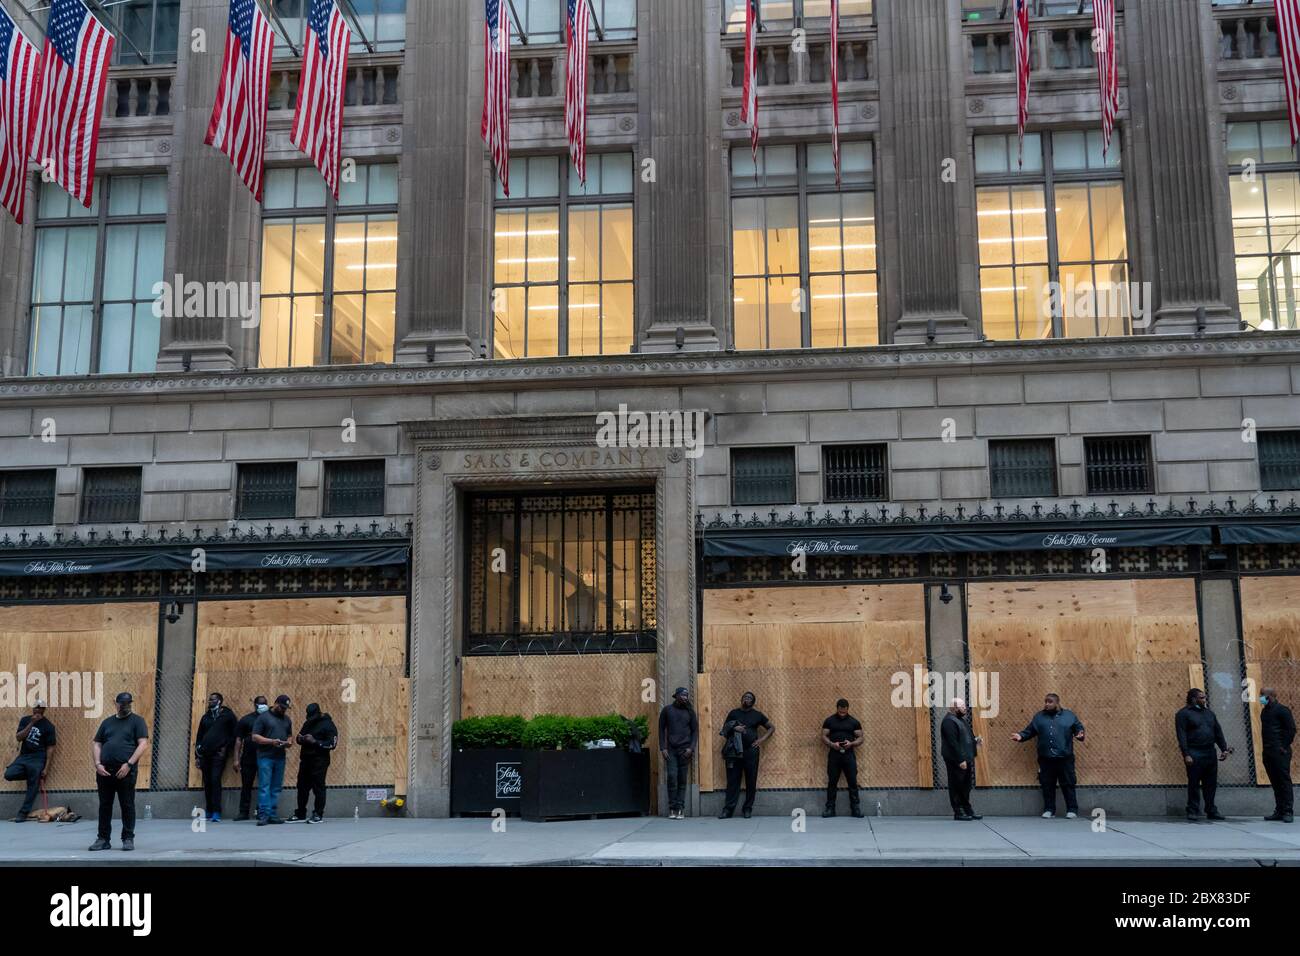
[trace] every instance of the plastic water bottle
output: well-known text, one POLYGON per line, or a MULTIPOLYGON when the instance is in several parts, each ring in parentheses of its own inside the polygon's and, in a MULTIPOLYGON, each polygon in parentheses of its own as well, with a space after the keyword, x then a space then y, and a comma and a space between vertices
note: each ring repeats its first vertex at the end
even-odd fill
POLYGON ((359 805, 354 806, 354 821, 359 821, 359 805))
POLYGON ((876 810, 876 816, 879 818, 883 816, 882 805, 880 801, 877 801, 876 810))
POLYGON ((143 819, 147 821, 151 821, 153 819, 152 808, 150 804, 145 804, 144 810, 143 819))

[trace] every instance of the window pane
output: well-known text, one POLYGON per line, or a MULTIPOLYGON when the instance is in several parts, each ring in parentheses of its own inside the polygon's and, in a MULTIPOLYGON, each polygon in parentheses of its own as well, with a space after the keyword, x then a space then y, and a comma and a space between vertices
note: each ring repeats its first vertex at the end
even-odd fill
POLYGON ((765 185, 770 186, 789 186, 797 184, 797 152, 795 146, 769 146, 763 150, 761 156, 764 166, 765 185))
POLYGON ((577 207, 569 211, 569 245, 568 249, 570 282, 596 281, 600 279, 600 207, 577 207))
POLYGON ((62 309, 56 306, 33 308, 33 314, 31 356, 31 370, 33 375, 58 375, 59 348, 61 337, 61 325, 62 309))
POLYGON ((354 206, 365 205, 367 197, 367 189, 368 183, 367 166, 361 165, 357 167, 355 181, 350 181, 347 176, 342 176, 339 186, 338 206, 354 206))
POLYGON ((327 196, 326 187, 323 179, 317 170, 313 168, 299 168, 297 172, 297 192, 295 204, 297 208, 324 208, 327 203, 327 196))
POLYGON ((1265 176, 1271 250, 1274 254, 1299 251, 1300 226, 1300 173, 1270 173, 1265 176))
POLYGON ((1231 177, 1230 188, 1235 250, 1237 255, 1268 254, 1267 218, 1264 194, 1258 178, 1253 182, 1247 182, 1240 175, 1231 177))
POLYGON ((294 293, 314 292, 319 293, 324 291, 324 270, 325 224, 322 220, 297 220, 295 230, 294 267, 293 289, 294 293))
POLYGON ((518 287, 504 289, 504 294, 495 295, 494 328, 493 339, 495 356, 500 359, 511 359, 525 357, 525 289, 518 287))
POLYGON ((768 299, 768 349, 797 349, 802 347, 802 313, 794 308, 799 284, 797 276, 769 278, 767 289, 768 299))
POLYGON ((62 297, 63 276, 66 260, 65 252, 67 243, 68 230, 61 228, 47 228, 38 230, 35 259, 34 301, 39 303, 60 301, 62 297))
POLYGON ((396 294, 391 292, 370 293, 366 300, 366 321, 364 362, 369 363, 392 363, 394 359, 396 294))
POLYGON ((874 221, 873 193, 844 193, 842 197, 846 270, 876 269, 876 245, 874 221))
POLYGON ((842 219, 839 194, 815 194, 808 197, 809 268, 812 273, 840 272, 843 268, 843 259, 841 245, 842 219))
POLYGON ((843 278, 839 275, 826 276, 813 276, 810 280, 811 320, 811 345, 815 348, 843 347, 846 343, 843 327, 843 278))
POLYGON ((1032 266, 1016 268, 1016 288, 1019 335, 1020 339, 1044 339, 1052 337, 1052 316, 1047 289, 1049 278, 1047 266, 1032 266))
POLYGON ((161 319, 153 314, 153 302, 146 302, 135 305, 135 319, 132 342, 131 372, 150 372, 155 371, 160 342, 161 319))
POLYGON ((166 230, 165 224, 160 223, 153 225, 142 225, 138 227, 138 242, 135 266, 135 299, 152 298, 155 285, 162 281, 165 248, 166 230))
POLYGON ((1093 258, 1089 209, 1088 187, 1084 185, 1058 186, 1055 193, 1056 205, 1056 220, 1059 258, 1063 262, 1088 262, 1093 258))
POLYGON ((603 350, 604 354, 623 354, 632 352, 634 337, 634 286, 631 282, 608 284, 604 287, 603 294, 602 328, 603 350))
POLYGON ((632 280, 633 217, 631 205, 604 206, 602 217, 602 277, 606 280, 632 280))
POLYGON ((370 166, 369 187, 369 204, 374 205, 396 205, 399 201, 398 167, 396 163, 383 163, 370 166))
POLYGON ((1127 236, 1122 183, 1090 183, 1090 192, 1095 255, 1098 259, 1119 260, 1127 258, 1127 236))
POLYGON ((559 354, 558 346, 559 342, 558 327, 559 320, 558 289, 555 285, 530 288, 528 299, 528 326, 527 353, 528 357, 545 356, 555 356, 559 354))
POLYGON ((140 214, 165 214, 167 205, 166 197, 167 181, 166 175, 142 176, 140 194, 140 214))
POLYGON ((332 348, 330 354, 331 364, 361 364, 364 346, 363 335, 365 297, 361 295, 336 295, 333 300, 332 348))
POLYGON ((798 208, 798 197, 771 197, 765 201, 766 223, 767 271, 771 274, 798 275, 800 270, 798 208))
POLYGON ((602 182, 603 192, 608 195, 630 195, 634 190, 634 171, 632 154, 628 153, 605 154, 601 158, 602 182))
POLYGON ((528 159, 527 188, 526 195, 531 198, 546 198, 559 196, 559 157, 549 156, 528 159))
POLYGON ((1011 225, 1010 193, 1006 187, 986 187, 977 190, 977 211, 980 261, 982 265, 1010 264, 1013 260, 1013 251, 1011 225))
POLYGON ((133 319, 133 305, 123 303, 104 305, 99 362, 99 371, 103 373, 125 373, 130 371, 131 357, 131 338, 133 319))
POLYGON ((1009 167, 1006 137, 999 135, 975 136, 974 142, 975 150, 975 169, 977 174, 992 174, 1009 172, 1009 167))
POLYGON ((1083 131, 1056 132, 1052 138, 1054 169, 1065 171, 1086 169, 1088 165, 1087 137, 1083 131))
MULTIPOLYGON (((1117 336, 1129 334, 1134 306, 1150 309, 1151 303, 1143 300, 1133 301, 1134 290, 1128 279, 1127 264, 1121 263, 1098 263, 1094 268, 1094 275, 1098 334, 1102 336, 1117 336)), ((1136 294, 1140 297, 1142 292, 1138 290, 1136 294)))
MULTIPOLYGON (((365 286, 366 272, 366 224, 364 218, 341 218, 336 221, 334 247, 334 291, 362 290, 365 286)), ((359 351, 360 335, 360 323, 358 320, 357 345, 359 351)))
POLYGON ((759 279, 739 279, 734 282, 733 305, 735 347, 739 350, 753 350, 765 347, 765 283, 759 279))
POLYGON ((557 209, 529 210, 528 221, 529 234, 528 239, 527 274, 529 282, 552 282, 559 279, 559 213, 557 209))
POLYGON ((292 365, 298 367, 325 364, 324 345, 324 310, 323 300, 317 296, 301 296, 294 299, 292 340, 290 359, 292 365))
POLYGON ((1253 327, 1272 328, 1274 324, 1269 270, 1267 258, 1238 258, 1236 262, 1237 288, 1242 318, 1253 327))
POLYGON ((96 254, 97 232, 95 228, 76 228, 67 231, 67 260, 64 272, 64 284, 63 297, 65 301, 87 302, 92 301, 96 268, 96 254))
POLYGON ((598 284, 570 286, 569 292, 568 333, 568 355, 599 355, 601 350, 601 314, 600 307, 601 289, 598 284))
POLYGON ((859 347, 879 344, 877 276, 873 274, 849 274, 845 278, 846 346, 859 347))
POLYGON ((139 212, 140 204, 140 192, 141 182, 140 177, 126 176, 118 176, 112 178, 110 182, 108 214, 112 216, 135 215, 139 212))
POLYGON ((523 211, 499 211, 496 216, 495 249, 495 282, 499 285, 524 283, 526 276, 527 222, 527 213, 523 211))
POLYGON ((762 206, 763 200, 757 198, 733 199, 733 270, 735 275, 762 275, 765 271, 764 264, 762 206))
POLYGON ((40 188, 39 201, 39 218, 66 218, 68 214, 70 198, 69 194, 53 183, 43 183, 40 188))
POLYGON ((1252 160, 1258 163, 1261 154, 1260 149, 1258 123, 1228 123, 1226 134, 1228 163, 1238 165, 1248 160, 1252 160))
POLYGON ((288 293, 292 291, 292 264, 294 227, 291 222, 265 224, 263 230, 263 256, 261 276, 261 287, 264 294, 288 293))
POLYGON ((295 174, 294 170, 276 169, 266 170, 264 182, 264 207, 269 209, 290 208, 294 207, 294 192, 295 174))
POLYGON ((1015 283, 1013 270, 1008 268, 981 269, 981 297, 984 335, 993 340, 1012 340, 1016 339, 1015 312, 1015 283))
POLYGON ((63 315, 59 370, 59 375, 88 374, 90 369, 90 354, 92 338, 92 310, 90 305, 66 306, 63 315))
POLYGON ((1270 121, 1259 124, 1262 143, 1262 163, 1290 163, 1295 161, 1296 156, 1291 144, 1291 139, 1287 121, 1270 121))
POLYGON ((1045 198, 1043 188, 1039 186, 1016 186, 1011 189, 1012 221, 1016 262, 1047 262, 1048 255, 1045 198))
POLYGON ((1097 308, 1098 302, 1091 264, 1062 265, 1060 269, 1061 307, 1063 334, 1068 338, 1097 336, 1097 308))

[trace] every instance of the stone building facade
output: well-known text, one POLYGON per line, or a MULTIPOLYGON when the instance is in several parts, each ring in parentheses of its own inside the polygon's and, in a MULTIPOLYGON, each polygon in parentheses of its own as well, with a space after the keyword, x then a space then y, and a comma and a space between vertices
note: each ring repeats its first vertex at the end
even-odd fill
MULTIPOLYGON (((138 568, 183 575, 197 541, 213 553, 338 551, 337 567, 364 566, 367 545, 409 548, 400 576, 357 591, 409 593, 404 744, 393 776, 350 780, 344 803, 381 784, 408 796, 411 813, 442 816, 452 811, 452 723, 497 701, 466 669, 480 655, 535 657, 550 633, 557 668, 582 644, 613 656, 632 631, 656 688, 692 687, 713 721, 710 595, 733 590, 772 604, 791 587, 914 586, 928 668, 972 672, 972 583, 1188 581, 1199 665, 1232 746, 1250 752, 1257 715, 1238 691, 1251 674, 1292 678, 1252 637, 1252 614, 1295 613, 1300 514, 1288 476, 1300 473, 1300 325, 1290 286, 1300 164, 1277 136, 1286 108, 1272 7, 1193 0, 1127 0, 1119 14, 1120 114, 1116 141, 1096 160, 1100 120, 1089 2, 1044 2, 1036 13, 1028 167, 1017 162, 1009 24, 993 0, 877 0, 854 4, 836 52, 816 0, 761 4, 762 165, 756 168, 740 117, 738 4, 716 0, 596 3, 609 31, 591 42, 589 145, 605 185, 565 186, 564 49, 546 30, 512 47, 512 198, 501 196, 480 135, 483 10, 471 2, 408 0, 399 40, 353 51, 342 152, 371 184, 354 205, 302 198, 314 174, 288 141, 298 60, 276 59, 267 162, 281 192, 261 208, 204 139, 216 88, 226 0, 180 0, 177 57, 114 67, 98 160, 105 208, 78 222, 31 176, 28 225, 0 222, 0 468, 54 475, 50 520, 7 526, 12 575, 42 578, 4 591, 16 608, 113 599, 30 566, 74 554, 139 559, 138 568), (521 627, 519 569, 498 628, 473 623, 493 588, 475 583, 476 502, 556 493, 650 496, 635 612, 613 607, 612 580, 633 572, 598 546, 597 577, 605 623, 584 619, 563 548, 538 591, 556 594, 566 625, 521 627), (197 309, 148 327, 149 294, 128 292, 133 324, 113 325, 113 240, 153 226, 158 241, 157 280, 261 285, 261 324, 197 309), (704 413, 703 449, 598 446, 599 416, 620 409, 704 413), (1038 309, 1039 293, 1087 270, 1095 284, 1131 287, 1146 305, 1109 317, 1038 309), (291 513, 249 519, 241 473, 260 463, 292 463, 291 513), (94 521, 88 482, 100 468, 138 469, 138 512, 94 521), (341 462, 382 463, 382 507, 350 511, 331 496, 341 462), (832 133, 826 58, 840 57, 843 155, 866 157, 837 188, 820 163, 832 133), (850 193, 870 211, 867 242, 839 232, 827 267, 815 210, 832 201, 846 231, 850 193), (367 254, 392 252, 392 263, 359 262, 379 285, 343 285, 344 231, 359 222, 367 254), (94 240, 63 245, 63 290, 45 294, 53 231, 94 224, 94 240), (158 205, 112 208, 117 178, 154 177, 158 205), (274 264, 278 224, 324 249, 274 264), (1092 547, 1028 542, 1114 530, 1097 569, 1092 547), (589 264, 589 246, 625 249, 626 275, 589 264), (843 539, 865 563, 843 567, 816 547, 843 539), (573 223, 596 208, 615 224, 594 240, 573 223), (281 277, 325 256, 329 268, 300 287, 281 277), (356 346, 341 329, 354 312, 378 330, 356 346), (1282 583, 1251 605, 1247 576, 1282 583), (1092 222, 1093 245, 1071 261, 1079 229, 1092 222), (776 566, 800 550, 811 546, 803 571, 776 566), (1273 206, 1251 205, 1256 170, 1273 206), (97 276, 90 292, 68 293, 77 273, 97 276), (520 230, 523 264, 501 249, 520 230), (861 459, 827 458, 842 448, 874 449, 861 459), (598 333, 580 322, 587 307, 602 316, 598 333), (786 309, 791 288, 812 307, 786 309), (1082 207, 1084 226, 1059 214, 1082 207)), ((182 623, 160 621, 155 806, 188 813, 185 733, 195 691, 195 623, 204 596, 265 593, 164 580, 148 599, 197 607, 182 623)), ((1175 779, 1117 771, 1083 778, 1100 805, 1135 813, 1182 806, 1175 779)), ((934 740, 917 739, 921 779, 864 779, 887 812, 941 812, 946 806, 934 740)), ((1225 809, 1253 812, 1265 803, 1249 758, 1225 765, 1225 809)), ((817 784, 792 770, 759 811, 815 805, 817 784)), ((1036 800, 1031 778, 990 786, 980 806, 1019 812, 1036 800)), ((716 812, 722 797, 701 766, 690 790, 695 812, 716 812)), ((589 685, 603 711, 623 708, 629 689, 589 685)), ((513 679, 571 687, 526 665, 513 679)), ((773 621, 829 623, 793 610, 773 621)), ((1170 723, 1185 687, 1163 702, 1170 723)), ((547 0, 514 4, 530 18, 547 0)), ((267 579, 283 595, 305 586, 267 579)))

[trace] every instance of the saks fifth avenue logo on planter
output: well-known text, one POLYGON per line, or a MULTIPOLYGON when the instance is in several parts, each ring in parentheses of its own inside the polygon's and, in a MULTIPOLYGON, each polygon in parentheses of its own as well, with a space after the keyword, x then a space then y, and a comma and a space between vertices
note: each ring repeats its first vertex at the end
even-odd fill
POLYGON ((70 561, 34 561, 25 566, 24 574, 62 574, 85 573, 93 570, 93 565, 87 564, 80 564, 70 561))
POLYGON ((837 540, 817 540, 809 541, 802 540, 791 542, 787 547, 787 553, 792 556, 826 554, 858 553, 860 546, 856 543, 844 543, 837 540))
POLYGON ((1060 534, 1049 534, 1043 538, 1043 548, 1081 548, 1115 546, 1119 542, 1116 535, 1103 535, 1093 532, 1072 532, 1060 534))
POLYGON ((261 566, 265 568, 287 568, 316 567, 329 565, 329 556, 321 556, 311 553, 285 553, 283 554, 268 554, 262 559, 261 566))
POLYGON ((520 799, 522 791, 522 777, 518 763, 496 763, 495 795, 496 799, 520 799))

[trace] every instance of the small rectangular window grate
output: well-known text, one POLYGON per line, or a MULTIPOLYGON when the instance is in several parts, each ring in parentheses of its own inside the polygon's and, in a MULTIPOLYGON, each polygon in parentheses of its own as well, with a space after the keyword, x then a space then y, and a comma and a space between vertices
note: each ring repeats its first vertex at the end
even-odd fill
POLYGON ((134 522, 139 521, 141 488, 141 468, 114 468, 86 469, 83 473, 81 519, 82 523, 105 523, 134 522))
POLYGON ((294 517, 296 510, 297 480, 297 464, 293 462, 275 463, 239 464, 236 517, 243 519, 286 518, 294 517))
POLYGON ((1109 494, 1140 494, 1153 492, 1151 465, 1150 440, 1147 436, 1128 437, 1086 438, 1084 444, 1087 493, 1092 495, 1109 494))
POLYGON ((55 470, 45 470, 0 472, 0 526, 21 526, 44 525, 53 523, 55 491, 55 470))
POLYGON ((325 462, 325 500, 324 517, 345 517, 383 515, 385 510, 385 460, 380 459, 354 462, 325 462))
POLYGON ((1260 471, 1261 489, 1266 491, 1300 489, 1300 431, 1285 431, 1281 432, 1258 432, 1257 437, 1260 471))
POLYGON ((793 447, 779 448, 765 448, 733 449, 732 454, 732 503, 738 505, 781 504, 793 504, 796 499, 796 480, 795 451, 793 447))
POLYGON ((888 501, 888 475, 886 445, 881 444, 825 446, 822 451, 825 502, 888 501))
POLYGON ((989 460, 991 495, 995 498, 1040 497, 1055 497, 1057 493, 1056 465, 1053 440, 1048 439, 989 441, 989 460))

